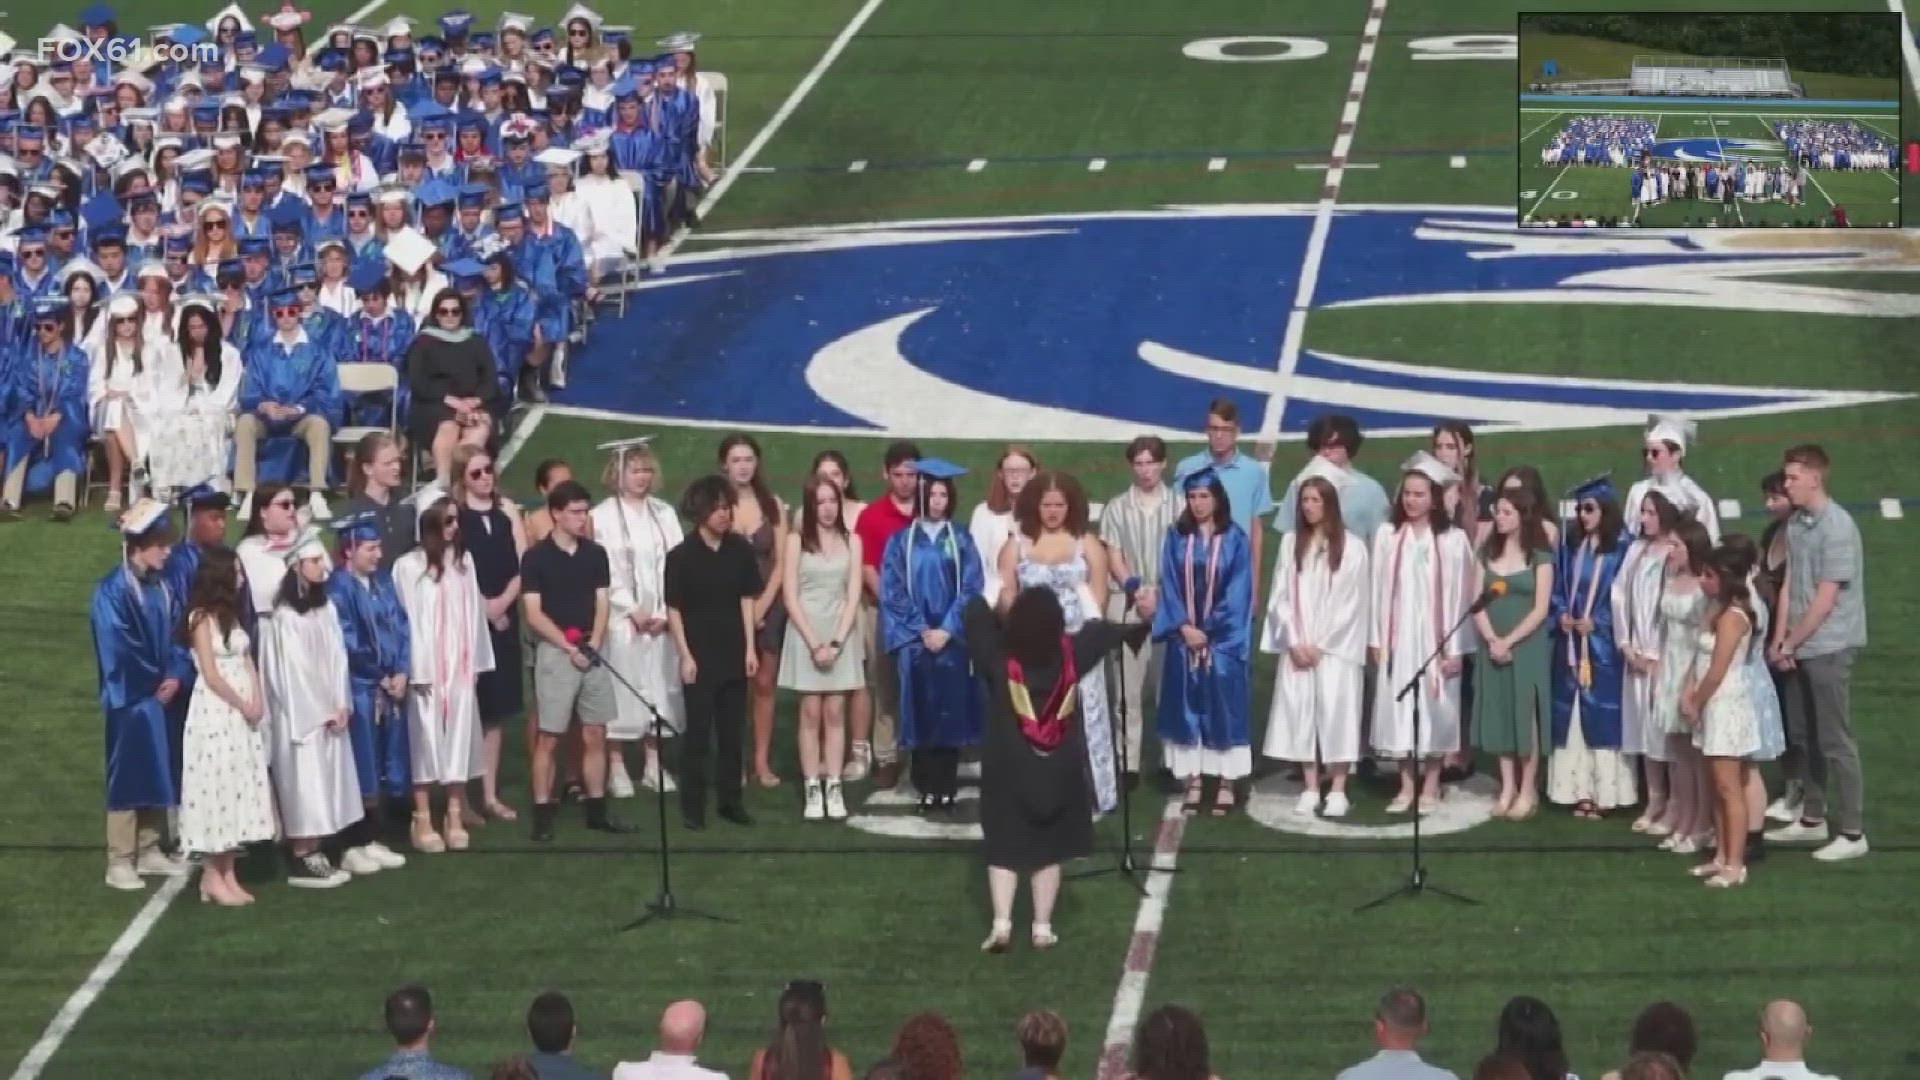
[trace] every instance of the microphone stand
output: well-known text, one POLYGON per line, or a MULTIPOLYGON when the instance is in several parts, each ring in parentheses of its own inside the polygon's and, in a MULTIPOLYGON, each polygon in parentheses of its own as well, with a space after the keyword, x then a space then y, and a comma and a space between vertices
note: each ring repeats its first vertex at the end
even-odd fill
POLYGON ((1412 748, 1402 761, 1412 763, 1416 779, 1410 873, 1406 883, 1355 908, 1356 913, 1372 910, 1402 896, 1417 897, 1429 891, 1464 904, 1476 905, 1481 902, 1466 895, 1428 884, 1423 858, 1421 821, 1423 816, 1419 803, 1424 783, 1420 746, 1423 695, 1418 689, 1429 668, 1436 662, 1453 638, 1473 616, 1483 610, 1492 598, 1491 594, 1483 594, 1440 639, 1432 651, 1395 695, 1396 703, 1412 694, 1412 748))
MULTIPOLYGON (((1113 874, 1122 879, 1144 898, 1149 894, 1139 875, 1143 873, 1178 873, 1180 868, 1141 866, 1135 857, 1132 846, 1131 815, 1131 791, 1125 780, 1128 761, 1126 745, 1127 715, 1125 661, 1123 652, 1117 665, 1119 678, 1115 679, 1117 708, 1110 713, 1110 728, 1116 749, 1116 765, 1120 804, 1122 837, 1120 850, 1113 865, 1076 872, 1067 876, 1071 881, 1113 874)), ((1133 593, 1126 594, 1126 611, 1133 612, 1133 593)), ((1122 645, 1123 650, 1132 646, 1122 645)))
MULTIPOLYGON (((657 920, 684 917, 731 924, 738 923, 737 919, 698 909, 679 905, 671 889, 670 856, 667 822, 668 811, 666 785, 663 781, 656 785, 658 826, 659 893, 645 904, 643 913, 615 929, 621 932, 631 931, 657 920)), ((657 750, 664 745, 665 722, 663 716, 654 704, 610 664, 599 651, 581 642, 578 647, 593 666, 605 669, 612 678, 645 706, 651 716, 650 730, 657 750)))

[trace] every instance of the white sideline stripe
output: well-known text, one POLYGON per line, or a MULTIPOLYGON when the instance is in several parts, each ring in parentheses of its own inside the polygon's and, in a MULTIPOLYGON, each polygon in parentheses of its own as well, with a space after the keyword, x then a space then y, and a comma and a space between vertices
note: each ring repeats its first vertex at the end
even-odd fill
MULTIPOLYGON (((1297 163, 1293 166, 1296 170, 1309 171, 1328 171, 1333 167, 1328 163, 1297 163)), ((1376 170, 1380 168, 1380 163, 1350 163, 1344 165, 1344 169, 1355 170, 1376 170)))
POLYGON ((1897 520, 1904 518, 1904 509, 1900 500, 1896 498, 1884 498, 1878 501, 1883 518, 1891 520, 1897 520))
POLYGON ((1145 881, 1145 894, 1140 903, 1128 946, 1096 1069, 1096 1080, 1118 1080, 1126 1074, 1133 1034, 1142 1011, 1173 881, 1173 874, 1150 871, 1174 870, 1187 821, 1182 809, 1183 798, 1178 795, 1167 802, 1159 826, 1145 881))
POLYGON ((970 160, 966 167, 966 172, 975 173, 982 171, 986 168, 988 163, 987 159, 977 158, 970 160))
POLYGON ((166 878, 58 1012, 13 1072, 11 1080, 35 1080, 91 1006, 99 997, 191 879, 191 873, 166 878))
MULTIPOLYGON (((1257 440, 1271 444, 1277 439, 1286 403, 1286 386, 1297 368, 1304 341, 1305 323, 1326 251, 1332 221, 1345 171, 1340 163, 1328 170, 1311 228, 1296 293, 1288 315, 1276 369, 1276 391, 1269 396, 1257 440)), ((1348 89, 1340 127, 1329 158, 1334 162, 1344 163, 1348 157, 1389 0, 1372 0, 1348 89)))
POLYGON ((1920 46, 1916 45, 1913 28, 1910 22, 1903 0, 1888 0, 1888 10, 1899 15, 1901 24, 1900 31, 1900 40, 1909 84, 1916 98, 1920 98, 1920 46))
POLYGON ((847 171, 850 173, 860 173, 866 170, 868 163, 867 159, 857 159, 850 162, 847 171))
MULTIPOLYGON (((731 167, 725 170, 696 207, 695 214, 704 221, 713 207, 727 192, 735 181, 756 158, 819 82, 829 68, 880 6, 883 0, 866 0, 807 73, 749 142, 731 167)), ((684 226, 672 235, 656 255, 659 265, 664 266, 690 233, 684 226)))
POLYGON ((543 422, 551 407, 543 404, 532 406, 527 412, 516 427, 513 435, 500 453, 497 464, 499 471, 503 472, 513 459, 523 448, 543 422))
POLYGON ((1095 157, 1089 160, 1087 168, 1089 172, 1099 172, 1104 170, 1107 165, 1107 159, 1095 157))
POLYGON ((368 0, 370 1, 347 17, 346 24, 360 24, 365 18, 383 6, 387 0, 368 0))
POLYGON ((1227 159, 1223 157, 1214 157, 1209 160, 1207 167, 1208 171, 1217 172, 1224 171, 1227 165, 1227 159))
POLYGON ((1451 168, 1462 169, 1467 167, 1467 160, 1465 156, 1460 155, 1456 155, 1449 158, 1449 165, 1451 168))

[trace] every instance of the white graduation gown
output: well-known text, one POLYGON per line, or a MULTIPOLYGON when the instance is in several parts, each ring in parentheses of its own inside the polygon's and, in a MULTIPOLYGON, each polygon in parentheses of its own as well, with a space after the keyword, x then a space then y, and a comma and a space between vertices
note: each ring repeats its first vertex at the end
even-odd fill
MULTIPOLYGON (((155 417, 159 383, 167 371, 165 339, 146 341, 140 351, 140 370, 135 372, 132 354, 120 355, 116 361, 109 363, 110 353, 117 352, 117 344, 102 339, 86 346, 88 362, 88 397, 90 430, 103 437, 108 430, 126 427, 131 428, 136 457, 143 457, 156 434, 155 417), (108 393, 119 393, 127 396, 108 398, 108 393)), ((109 320, 103 316, 95 325, 104 326, 109 320)))
MULTIPOLYGON (((1371 549, 1374 587, 1370 616, 1370 646, 1381 649, 1375 684, 1372 748, 1383 756, 1396 759, 1412 752, 1428 757, 1458 749, 1461 729, 1461 678, 1442 674, 1440 660, 1429 667, 1418 694, 1396 701, 1397 691, 1437 646, 1439 637, 1461 620, 1472 599, 1473 557, 1465 531, 1452 527, 1438 534, 1408 526, 1397 529, 1389 523, 1379 526, 1371 549), (1414 696, 1421 697, 1419 743, 1414 745, 1414 696)), ((1477 647, 1470 621, 1451 637, 1445 656, 1465 660, 1477 647)))
POLYGON ((401 556, 391 570, 397 593, 410 621, 409 723, 413 778, 416 784, 459 784, 484 773, 483 744, 476 690, 476 677, 496 666, 483 602, 470 555, 465 555, 436 580, 429 572, 425 550, 416 549, 401 556))
POLYGON ((241 538, 236 547, 236 554, 246 580, 254 611, 263 616, 274 609, 277 594, 288 571, 284 556, 295 537, 289 536, 284 542, 276 543, 262 533, 241 538))
MULTIPOLYGON (((677 648, 669 632, 646 635, 635 629, 630 615, 665 617, 664 570, 666 556, 685 536, 677 512, 660 498, 648 497, 642 506, 609 497, 594 508, 591 515, 593 535, 606 551, 610 567, 609 622, 604 654, 608 663, 658 708, 669 733, 683 729, 684 709, 677 648)), ((636 740, 651 734, 652 716, 643 703, 615 681, 616 718, 607 728, 608 739, 636 740)))
POLYGON ((981 559, 983 575, 983 598, 991 605, 998 605, 1003 582, 998 571, 1000 553, 1013 532, 1014 520, 1012 511, 996 513, 983 501, 975 507, 969 522, 969 531, 981 559))
POLYGON ((1705 527, 1712 542, 1718 545, 1721 534, 1717 505, 1698 483, 1684 473, 1675 473, 1660 477, 1646 477, 1632 484, 1622 508, 1627 521, 1636 533, 1640 504, 1649 491, 1660 491, 1679 509, 1692 515, 1705 527))
POLYGON ((1301 568, 1295 570, 1295 549, 1300 533, 1290 532, 1281 535, 1261 644, 1264 651, 1280 654, 1263 752, 1266 757, 1298 762, 1352 763, 1359 759, 1364 670, 1368 641, 1372 583, 1367 545, 1353 533, 1346 533, 1340 568, 1331 570, 1324 544, 1314 543, 1301 568), (1298 670, 1285 654, 1289 646, 1308 645, 1324 650, 1318 665, 1298 670))
POLYGON ((267 723, 273 783, 284 835, 295 838, 329 837, 362 818, 364 812, 348 727, 327 728, 328 721, 350 710, 347 652, 337 614, 329 603, 302 614, 282 605, 260 624, 259 667, 267 698, 267 723))
MULTIPOLYGON (((1651 550, 1645 538, 1637 538, 1630 544, 1610 589, 1616 641, 1623 652, 1658 657, 1660 650, 1659 627, 1659 605, 1665 578, 1664 550, 1651 550)), ((1657 760, 1665 760, 1667 755, 1662 735, 1649 740, 1645 733, 1648 719, 1653 715, 1653 699, 1658 682, 1657 676, 1638 672, 1629 664, 1623 666, 1620 753, 1645 754, 1652 750, 1657 760)))
POLYGON ((591 242, 587 249, 589 257, 597 263, 602 260, 617 260, 637 256, 639 237, 638 210, 633 190, 620 180, 587 175, 579 180, 574 196, 584 203, 593 225, 591 242))

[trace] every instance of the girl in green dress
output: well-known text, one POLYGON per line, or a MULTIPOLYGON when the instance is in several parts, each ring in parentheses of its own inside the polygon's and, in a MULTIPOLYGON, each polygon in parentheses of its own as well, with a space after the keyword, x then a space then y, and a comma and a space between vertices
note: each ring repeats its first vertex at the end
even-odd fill
POLYGON ((1543 510, 1530 490, 1503 487, 1493 505, 1492 527, 1481 548, 1480 565, 1486 583, 1498 595, 1474 618, 1482 645, 1475 657, 1475 694, 1472 719, 1473 742, 1481 750, 1497 755, 1501 789, 1493 815, 1513 819, 1530 818, 1537 809, 1539 764, 1549 712, 1549 642, 1546 627, 1554 570, 1543 510))

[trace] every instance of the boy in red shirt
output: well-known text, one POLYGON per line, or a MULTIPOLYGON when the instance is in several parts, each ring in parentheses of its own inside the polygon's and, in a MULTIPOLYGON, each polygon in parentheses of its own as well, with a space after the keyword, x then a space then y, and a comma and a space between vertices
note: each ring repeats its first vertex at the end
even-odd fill
POLYGON ((864 508, 854 524, 863 546, 863 603, 868 606, 867 677, 873 703, 871 717, 854 716, 852 736, 852 757, 846 777, 853 780, 866 773, 871 760, 873 785, 880 790, 894 787, 899 777, 896 718, 898 697, 898 682, 892 656, 878 647, 880 614, 878 607, 880 566, 889 540, 914 521, 920 451, 913 442, 901 441, 889 445, 884 458, 887 493, 864 508))

